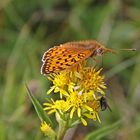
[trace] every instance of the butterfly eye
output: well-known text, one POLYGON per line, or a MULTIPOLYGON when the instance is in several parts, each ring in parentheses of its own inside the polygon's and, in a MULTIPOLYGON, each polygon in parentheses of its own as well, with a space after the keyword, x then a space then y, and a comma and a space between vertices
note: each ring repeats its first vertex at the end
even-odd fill
POLYGON ((97 50, 96 48, 96 54, 99 56, 103 54, 103 49, 102 48, 98 48, 97 50))

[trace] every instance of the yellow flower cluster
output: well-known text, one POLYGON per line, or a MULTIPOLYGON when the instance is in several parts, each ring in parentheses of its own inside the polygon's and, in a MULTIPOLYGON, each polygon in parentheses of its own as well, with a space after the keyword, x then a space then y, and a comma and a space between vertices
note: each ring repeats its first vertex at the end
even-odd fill
POLYGON ((50 127, 44 120, 41 124, 40 128, 41 130, 44 134, 45 135, 46 135, 51 138, 55 136, 55 133, 51 127, 50 127))
POLYGON ((95 121, 97 120, 100 122, 99 118, 98 113, 101 109, 100 101, 101 97, 106 95, 105 94, 104 89, 106 89, 106 86, 104 82, 104 76, 99 75, 101 74, 102 69, 96 70, 92 67, 85 66, 85 64, 79 64, 79 66, 74 70, 69 71, 67 70, 54 74, 50 74, 48 78, 50 80, 53 82, 53 86, 51 87, 47 93, 49 94, 54 92, 55 93, 59 93, 61 98, 54 101, 52 98, 50 102, 48 102, 44 103, 44 109, 49 113, 47 114, 57 113, 61 116, 66 115, 64 114, 69 114, 69 119, 75 119, 80 120, 86 127, 87 123, 87 119, 91 119, 95 121))
POLYGON ((48 135, 48 131, 49 133, 51 131, 51 127, 44 121, 43 123, 42 121, 40 128, 42 132, 46 135, 48 135))

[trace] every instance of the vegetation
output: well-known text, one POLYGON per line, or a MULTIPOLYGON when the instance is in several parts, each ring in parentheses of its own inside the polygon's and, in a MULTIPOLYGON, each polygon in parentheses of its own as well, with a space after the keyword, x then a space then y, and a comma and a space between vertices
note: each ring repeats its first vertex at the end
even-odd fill
MULTIPOLYGON (((43 140, 47 139, 40 130, 40 121, 36 113, 27 93, 26 84, 27 84, 32 93, 41 104, 46 101, 47 95, 46 93, 51 84, 46 77, 40 74, 41 60, 43 53, 49 48, 55 45, 66 42, 76 40, 96 39, 107 47, 116 50, 123 48, 136 48, 137 52, 125 51, 118 51, 117 55, 111 54, 107 54, 102 57, 102 64, 106 77, 106 82, 108 87, 108 91, 106 91, 107 99, 111 107, 112 111, 106 110, 101 113, 100 117, 102 123, 91 121, 87 127, 80 125, 72 130, 73 140, 85 139, 104 140, 139 140, 140 136, 140 109, 139 105, 140 95, 140 52, 140 0, 80 0, 29 0, 0 0, 0 68, 0 91, 1 95, 0 102, 0 140, 43 140)), ((51 119, 57 128, 57 125, 52 114, 51 119)))

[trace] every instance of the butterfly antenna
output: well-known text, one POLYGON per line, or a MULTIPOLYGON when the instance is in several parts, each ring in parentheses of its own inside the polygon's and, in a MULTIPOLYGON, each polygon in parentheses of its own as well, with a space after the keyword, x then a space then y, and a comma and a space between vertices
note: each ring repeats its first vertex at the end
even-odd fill
POLYGON ((136 51, 136 49, 134 48, 130 49, 130 48, 127 49, 123 48, 118 50, 123 51, 136 51))
POLYGON ((114 50, 117 52, 122 51, 133 51, 133 52, 137 50, 134 48, 125 48, 127 49, 123 48, 122 49, 118 49, 114 50))
POLYGON ((104 51, 104 53, 111 53, 116 55, 117 53, 118 52, 114 50, 109 48, 106 48, 104 51))
POLYGON ((104 52, 105 53, 110 53, 117 54, 119 50, 120 51, 136 51, 136 49, 134 48, 130 49, 132 48, 125 48, 127 49, 124 48, 115 50, 107 48, 106 48, 104 52))

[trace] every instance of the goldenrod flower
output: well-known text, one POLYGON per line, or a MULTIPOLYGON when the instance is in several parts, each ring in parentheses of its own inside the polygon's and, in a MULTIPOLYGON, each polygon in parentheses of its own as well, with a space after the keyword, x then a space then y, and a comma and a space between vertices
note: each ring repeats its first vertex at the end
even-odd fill
POLYGON ((68 96, 68 94, 66 90, 68 85, 72 85, 74 83, 71 83, 71 79, 69 73, 65 71, 66 72, 62 72, 58 74, 50 74, 48 78, 50 80, 53 82, 53 85, 47 93, 50 94, 53 90, 54 92, 55 93, 60 92, 60 96, 62 99, 62 95, 67 96, 68 96))
POLYGON ((78 68, 73 70, 74 71, 62 71, 58 73, 50 75, 49 80, 53 81, 53 85, 51 88, 48 92, 49 93, 53 92, 52 91, 60 93, 60 98, 62 99, 58 99, 54 102, 53 99, 51 103, 44 103, 45 107, 44 106, 44 110, 48 111, 48 114, 56 113, 57 114, 61 117, 66 114, 66 116, 69 115, 69 119, 77 118, 77 120, 80 120, 83 124, 83 125, 87 126, 87 120, 90 119, 96 121, 97 119, 100 123, 100 120, 98 114, 100 110, 100 103, 99 99, 103 96, 101 94, 105 95, 104 89, 106 89, 106 86, 104 82, 104 76, 100 75, 102 69, 100 69, 96 71, 96 69, 92 67, 85 67, 85 65, 80 64, 78 68))
POLYGON ((92 91, 97 92, 103 94, 104 94, 104 93, 103 89, 107 89, 106 88, 104 81, 104 76, 101 76, 100 73, 102 69, 101 69, 97 71, 93 68, 91 67, 87 67, 80 69, 81 70, 77 73, 76 77, 80 79, 78 83, 80 87, 86 91, 94 90, 92 91))
POLYGON ((80 94, 76 91, 73 92, 69 94, 71 95, 67 98, 67 101, 69 105, 70 114, 70 118, 73 118, 74 112, 77 112, 77 116, 79 117, 83 116, 81 114, 86 111, 93 111, 93 110, 87 103, 86 101, 85 103, 84 97, 86 93, 79 95, 80 94))
POLYGON ((90 119, 94 120, 94 121, 98 120, 99 122, 100 123, 101 123, 98 113, 99 112, 94 111, 87 113, 86 113, 83 115, 90 119))
POLYGON ((94 100, 90 101, 92 100, 88 101, 87 100, 87 105, 93 109, 94 111, 99 112, 100 110, 100 104, 99 100, 92 99, 94 100))
POLYGON ((77 111, 77 114, 79 118, 81 115, 81 109, 84 104, 84 100, 82 95, 78 95, 78 92, 75 91, 74 93, 73 91, 67 99, 67 102, 69 102, 69 105, 71 109, 70 114, 70 118, 72 118, 75 111, 77 111))
POLYGON ((44 103, 44 106, 47 106, 43 108, 45 109, 43 110, 47 110, 48 112, 48 114, 50 114, 54 113, 58 111, 61 113, 65 112, 70 108, 67 102, 63 100, 59 100, 53 101, 52 99, 52 103, 44 103))
POLYGON ((41 130, 44 134, 44 135, 48 135, 46 136, 53 138, 51 137, 55 137, 55 133, 51 127, 50 127, 44 120, 41 124, 40 128, 41 130))
POLYGON ((50 130, 51 129, 49 125, 44 121, 43 123, 42 121, 40 128, 42 132, 46 135, 48 135, 48 133, 50 130))

